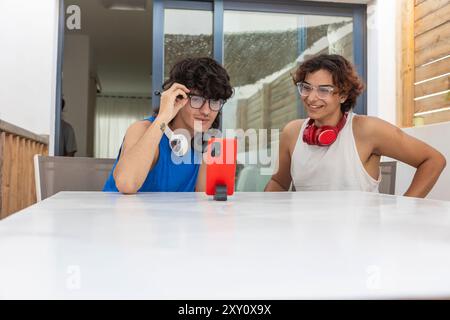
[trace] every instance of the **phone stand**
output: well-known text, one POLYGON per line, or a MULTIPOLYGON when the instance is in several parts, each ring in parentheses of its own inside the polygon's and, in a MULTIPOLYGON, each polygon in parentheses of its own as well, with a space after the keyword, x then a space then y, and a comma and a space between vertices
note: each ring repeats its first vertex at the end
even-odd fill
POLYGON ((215 193, 213 199, 216 201, 227 201, 227 186, 225 185, 217 185, 215 188, 215 193))

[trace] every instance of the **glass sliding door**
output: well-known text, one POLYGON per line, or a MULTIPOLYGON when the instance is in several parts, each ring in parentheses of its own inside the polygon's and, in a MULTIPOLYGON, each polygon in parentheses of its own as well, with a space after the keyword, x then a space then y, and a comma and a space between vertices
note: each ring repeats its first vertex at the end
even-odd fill
POLYGON ((213 51, 213 15, 212 11, 185 9, 165 9, 164 14, 164 79, 168 78, 170 70, 177 61, 189 57, 198 57, 207 56, 212 57, 213 51))
MULTIPOLYGON (((160 90, 163 82, 168 78, 170 70, 174 65, 178 61, 188 57, 213 56, 213 5, 211 2, 193 1, 173 1, 153 0, 153 70, 152 81, 154 90, 160 90)), ((153 97, 153 110, 157 110, 159 106, 159 97, 154 92, 153 97)))

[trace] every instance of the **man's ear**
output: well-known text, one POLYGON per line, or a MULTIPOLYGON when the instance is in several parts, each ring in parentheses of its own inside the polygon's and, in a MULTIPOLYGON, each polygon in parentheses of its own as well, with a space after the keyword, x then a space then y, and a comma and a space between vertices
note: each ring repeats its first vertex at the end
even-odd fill
POLYGON ((175 100, 175 107, 180 107, 180 108, 184 107, 188 104, 189 100, 188 98, 178 98, 178 96, 175 100))
POLYGON ((346 99, 347 101, 348 95, 341 95, 340 97, 340 101, 341 105, 343 103, 345 103, 346 99))

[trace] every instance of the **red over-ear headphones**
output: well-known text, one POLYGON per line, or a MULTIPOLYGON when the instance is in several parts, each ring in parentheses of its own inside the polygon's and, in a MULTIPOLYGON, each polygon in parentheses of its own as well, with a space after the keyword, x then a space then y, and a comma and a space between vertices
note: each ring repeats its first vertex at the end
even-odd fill
POLYGON ((314 123, 314 119, 309 120, 303 134, 303 141, 309 145, 328 146, 335 142, 340 131, 345 125, 348 113, 345 113, 342 118, 339 122, 336 127, 328 126, 316 127, 314 123))

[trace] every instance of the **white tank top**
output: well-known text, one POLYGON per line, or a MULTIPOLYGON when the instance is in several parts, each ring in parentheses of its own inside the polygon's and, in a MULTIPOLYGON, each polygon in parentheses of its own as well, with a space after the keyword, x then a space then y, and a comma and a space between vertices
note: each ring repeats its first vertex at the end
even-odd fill
POLYGON ((353 127, 352 125, 354 114, 349 112, 346 124, 340 132, 336 140, 331 146, 325 147, 321 146, 309 145, 303 141, 303 132, 307 124, 309 119, 305 120, 301 128, 291 159, 291 175, 296 191, 324 191, 347 190, 354 190, 370 192, 379 192, 378 187, 381 180, 381 176, 380 172, 378 180, 376 180, 367 173, 359 157, 353 133, 353 127))

